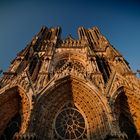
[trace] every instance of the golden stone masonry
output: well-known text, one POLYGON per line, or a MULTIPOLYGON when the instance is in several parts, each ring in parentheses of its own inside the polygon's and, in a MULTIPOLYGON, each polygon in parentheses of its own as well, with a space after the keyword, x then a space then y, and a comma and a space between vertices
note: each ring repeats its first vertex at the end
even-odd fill
POLYGON ((78 29, 79 40, 69 36, 65 39, 61 38, 61 27, 49 28, 43 26, 38 34, 34 36, 32 40, 17 56, 12 62, 8 70, 0 80, 0 140, 140 140, 140 81, 132 71, 129 66, 127 61, 123 57, 109 42, 96 26, 86 30, 83 26, 78 29))

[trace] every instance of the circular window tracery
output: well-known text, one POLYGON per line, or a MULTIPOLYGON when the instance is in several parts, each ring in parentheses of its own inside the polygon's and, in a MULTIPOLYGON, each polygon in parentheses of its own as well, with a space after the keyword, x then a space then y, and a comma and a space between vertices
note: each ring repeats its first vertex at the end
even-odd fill
POLYGON ((74 140, 80 138, 81 138, 85 131, 85 121, 81 113, 76 109, 72 107, 70 107, 63 109, 57 116, 55 122, 55 130, 57 134, 60 138, 64 140, 64 139, 67 140, 74 140))

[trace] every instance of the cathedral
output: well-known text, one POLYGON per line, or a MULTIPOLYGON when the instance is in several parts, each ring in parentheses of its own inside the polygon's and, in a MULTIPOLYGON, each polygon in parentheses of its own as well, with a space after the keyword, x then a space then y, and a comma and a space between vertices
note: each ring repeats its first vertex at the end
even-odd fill
POLYGON ((64 39, 61 38, 61 27, 49 28, 43 26, 39 32, 33 37, 31 41, 22 51, 18 53, 15 59, 11 63, 7 71, 2 73, 3 75, 0 80, 0 140, 140 140, 140 80, 137 78, 136 73, 133 73, 128 63, 124 58, 110 43, 97 27, 93 27, 88 29, 81 27, 78 28, 78 40, 69 35, 64 39))

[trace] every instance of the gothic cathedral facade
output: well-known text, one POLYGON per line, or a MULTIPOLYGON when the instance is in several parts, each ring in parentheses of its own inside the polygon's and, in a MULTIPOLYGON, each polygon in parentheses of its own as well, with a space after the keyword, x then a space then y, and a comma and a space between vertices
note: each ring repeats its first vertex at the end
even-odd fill
POLYGON ((97 27, 87 29, 83 27, 79 27, 78 31, 79 39, 75 39, 70 36, 64 39, 61 38, 61 27, 49 28, 43 26, 38 34, 34 36, 32 40, 17 56, 12 62, 8 70, 1 79, 0 84, 0 139, 3 140, 126 140, 140 140, 140 81, 132 71, 129 66, 127 61, 123 57, 110 43, 100 31, 97 27))

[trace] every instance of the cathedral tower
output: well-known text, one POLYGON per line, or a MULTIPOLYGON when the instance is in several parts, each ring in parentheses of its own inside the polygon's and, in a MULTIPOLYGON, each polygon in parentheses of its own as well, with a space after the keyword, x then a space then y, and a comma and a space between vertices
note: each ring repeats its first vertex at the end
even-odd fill
POLYGON ((123 57, 109 42, 102 34, 97 27, 86 29, 81 26, 78 30, 79 39, 77 40, 69 36, 63 40, 61 38, 61 27, 53 28, 42 27, 39 33, 33 37, 32 41, 22 50, 12 62, 8 70, 1 79, 0 84, 0 138, 3 140, 81 140, 122 140, 120 139, 136 140, 140 139, 140 81, 131 70, 127 62, 123 57))

